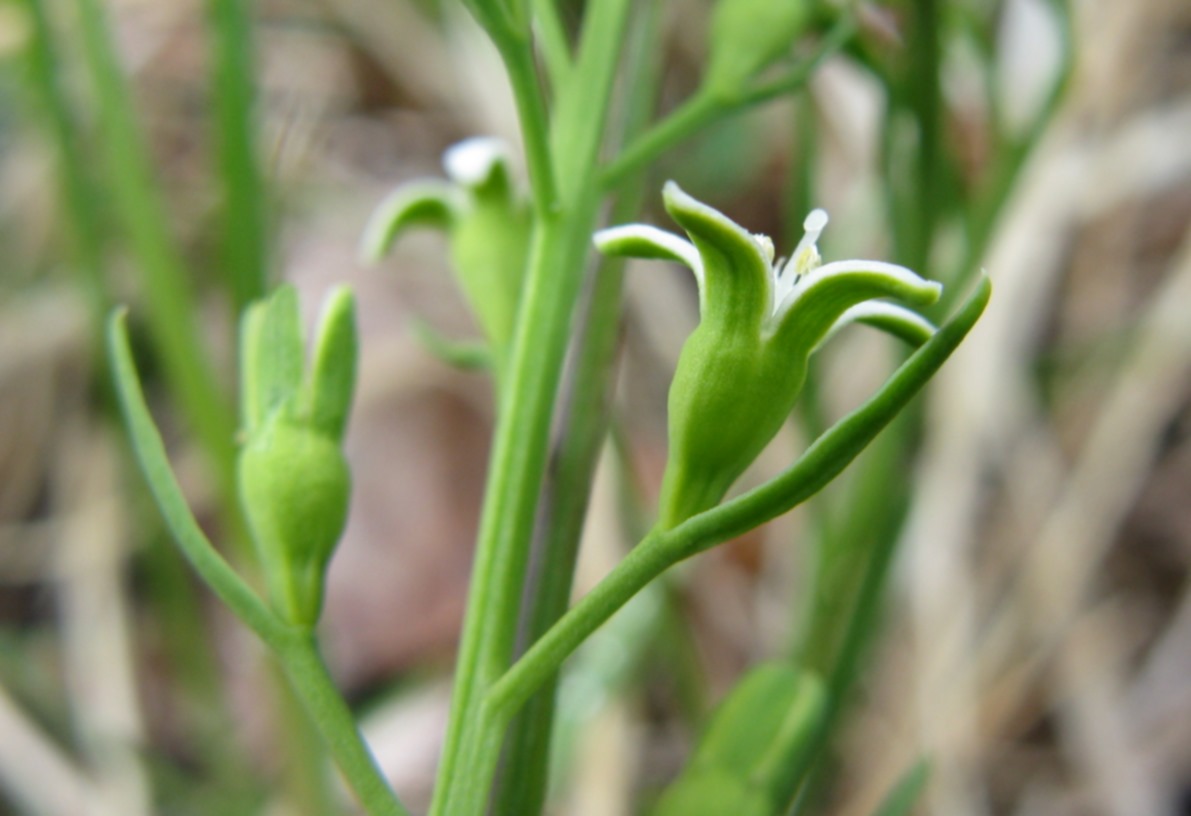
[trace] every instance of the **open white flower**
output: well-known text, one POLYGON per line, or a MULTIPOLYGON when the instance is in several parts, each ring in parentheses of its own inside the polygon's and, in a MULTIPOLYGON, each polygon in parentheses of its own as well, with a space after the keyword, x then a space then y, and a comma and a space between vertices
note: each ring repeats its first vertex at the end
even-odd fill
MULTIPOLYGON (((816 208, 803 220, 805 233, 788 260, 775 259, 774 243, 768 236, 749 233, 721 213, 687 195, 672 181, 663 189, 667 207, 681 225, 689 224, 715 228, 724 237, 734 237, 735 251, 755 254, 756 260, 741 265, 765 268, 766 307, 760 327, 763 334, 773 334, 801 299, 858 274, 884 276, 901 291, 887 293, 926 305, 937 299, 942 286, 924 279, 902 266, 875 260, 844 260, 823 265, 817 243, 829 220, 826 210, 816 208)), ((606 228, 594 236, 596 247, 606 254, 672 260, 685 264, 693 271, 699 288, 701 312, 707 313, 709 288, 703 255, 697 244, 701 241, 691 232, 693 242, 675 234, 643 223, 606 228)), ((912 310, 886 301, 867 299, 844 310, 815 344, 816 348, 847 324, 859 321, 883 329, 915 345, 925 342, 935 330, 931 323, 912 310)))
POLYGON ((919 345, 934 333, 933 325, 908 308, 879 299, 892 297, 918 307, 932 304, 942 288, 903 267, 879 261, 853 260, 822 264, 816 242, 827 223, 827 213, 816 209, 804 220, 805 235, 788 261, 775 263, 772 240, 748 232, 716 210, 692 198, 670 181, 662 191, 667 210, 686 232, 689 239, 643 224, 605 229, 594 236, 596 246, 606 254, 675 260, 693 270, 699 287, 701 321, 684 346, 671 387, 669 403, 670 452, 660 503, 660 524, 668 527, 716 504, 772 438, 791 411, 805 378, 809 356, 835 331, 854 320, 872 324, 919 345))

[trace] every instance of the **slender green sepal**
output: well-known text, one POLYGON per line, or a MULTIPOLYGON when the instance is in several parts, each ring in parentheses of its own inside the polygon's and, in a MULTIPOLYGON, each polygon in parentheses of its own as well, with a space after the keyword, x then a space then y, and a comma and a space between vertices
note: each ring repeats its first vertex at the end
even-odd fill
POLYGON ((820 345, 831 339, 836 332, 850 324, 859 323, 877 329, 901 340, 910 346, 917 347, 929 340, 937 329, 931 322, 915 312, 895 304, 873 301, 852 306, 840 316, 824 338, 820 345))
POLYGON ((299 315, 297 292, 292 285, 282 285, 269 298, 250 305, 242 319, 241 344, 241 395, 244 430, 250 435, 263 425, 269 418, 296 395, 301 383, 303 367, 303 341, 299 315))
POLYGON ((307 408, 303 412, 314 428, 336 441, 342 440, 350 411, 356 381, 358 348, 354 295, 345 287, 339 287, 328 296, 315 340, 309 377, 303 389, 304 403, 307 408))
POLYGON ((772 307, 770 287, 770 266, 773 260, 773 243, 766 237, 754 236, 716 210, 692 198, 671 181, 664 186, 663 197, 667 210, 677 223, 688 233, 701 259, 700 268, 695 270, 700 286, 701 321, 723 327, 730 327, 739 334, 759 334, 762 323, 772 307))
POLYGON ((441 181, 422 181, 408 184, 398 188, 378 205, 365 227, 359 249, 360 260, 365 263, 375 263, 388 254, 394 243, 405 230, 417 226, 449 230, 462 206, 460 192, 454 185, 441 181))

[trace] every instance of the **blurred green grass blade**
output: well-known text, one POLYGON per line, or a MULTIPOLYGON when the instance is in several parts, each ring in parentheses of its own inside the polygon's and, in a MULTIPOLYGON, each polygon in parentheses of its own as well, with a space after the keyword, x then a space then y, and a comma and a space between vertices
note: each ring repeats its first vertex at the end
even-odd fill
POLYGON ((222 262, 238 312, 242 312, 250 303, 264 296, 268 287, 268 212, 265 181, 260 164, 256 141, 254 70, 255 61, 249 0, 207 0, 207 13, 212 45, 212 93, 215 111, 215 138, 223 201, 221 218, 222 262))
POLYGON ((30 24, 30 36, 26 55, 29 86, 42 110, 54 146, 63 201, 72 237, 74 260, 70 267, 78 274, 78 282, 90 306, 97 346, 102 335, 105 318, 111 307, 104 271, 102 231, 96 205, 94 186, 83 160, 83 151, 74 116, 60 80, 58 53, 54 32, 42 0, 23 0, 30 24))
POLYGON ((153 179, 148 147, 138 126, 130 92, 117 59, 99 0, 74 0, 82 38, 81 56, 92 86, 105 183, 110 187, 114 216, 126 234, 146 298, 149 327, 167 379, 197 437, 217 463, 225 489, 230 485, 234 462, 233 417, 206 354, 199 329, 196 305, 181 255, 173 239, 164 204, 153 179))

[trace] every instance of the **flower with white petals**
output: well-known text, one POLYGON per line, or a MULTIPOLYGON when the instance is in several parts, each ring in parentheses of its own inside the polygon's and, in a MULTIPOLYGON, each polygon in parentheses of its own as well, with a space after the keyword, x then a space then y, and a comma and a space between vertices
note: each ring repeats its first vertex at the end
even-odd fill
POLYGON ((918 345, 934 333, 931 324, 908 308, 876 299, 891 297, 922 307, 936 301, 942 288, 903 267, 879 261, 851 260, 822 264, 816 242, 829 220, 825 211, 814 209, 804 221, 805 234, 788 261, 775 263, 773 243, 768 237, 751 234, 721 213, 684 193, 673 181, 662 192, 667 209, 690 239, 646 225, 627 225, 599 231, 593 240, 604 254, 675 260, 692 269, 699 288, 701 322, 684 346, 671 388, 669 402, 670 452, 661 501, 660 523, 668 527, 715 505, 772 438, 791 411, 805 378, 809 356, 829 337, 849 322, 868 323, 918 345))
POLYGON ((511 339, 528 249, 531 221, 528 203, 513 184, 508 146, 498 138, 475 137, 456 144, 443 153, 443 166, 449 181, 432 179, 410 182, 399 187, 378 205, 365 229, 359 252, 363 262, 374 263, 385 255, 400 235, 414 226, 430 227, 444 231, 449 239, 452 261, 464 294, 475 313, 498 369, 511 339))

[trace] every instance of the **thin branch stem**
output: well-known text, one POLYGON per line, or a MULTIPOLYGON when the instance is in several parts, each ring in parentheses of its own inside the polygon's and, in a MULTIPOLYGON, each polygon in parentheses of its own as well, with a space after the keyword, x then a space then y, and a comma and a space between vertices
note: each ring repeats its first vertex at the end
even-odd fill
POLYGON ((631 143, 626 149, 605 167, 601 176, 601 184, 606 188, 615 187, 630 174, 712 123, 749 107, 792 92, 803 86, 826 58, 835 53, 852 37, 856 29, 855 21, 849 15, 840 20, 823 39, 813 54, 780 77, 758 85, 737 96, 725 97, 704 86, 664 119, 631 143))
POLYGON ((558 195, 550 149, 547 111, 529 37, 501 38, 496 41, 513 90, 523 137, 534 208, 539 214, 552 212, 558 206, 558 195))
POLYGON ((129 345, 123 310, 113 313, 108 325, 108 351, 119 398, 132 441, 134 451, 152 493, 174 537, 189 562, 224 603, 268 644, 275 647, 285 642, 289 630, 232 568, 205 535, 192 514, 170 466, 163 442, 146 405, 129 345))
POLYGON ((568 80, 572 66, 572 56, 567 33, 558 12, 557 0, 533 0, 533 6, 535 23, 534 27, 548 74, 555 89, 563 87, 568 80))
POLYGON ((341 772, 370 816, 409 816, 409 812, 395 795, 384 778, 356 725, 354 717, 336 687, 319 652, 315 637, 310 631, 288 637, 275 649, 290 681, 341 772))

